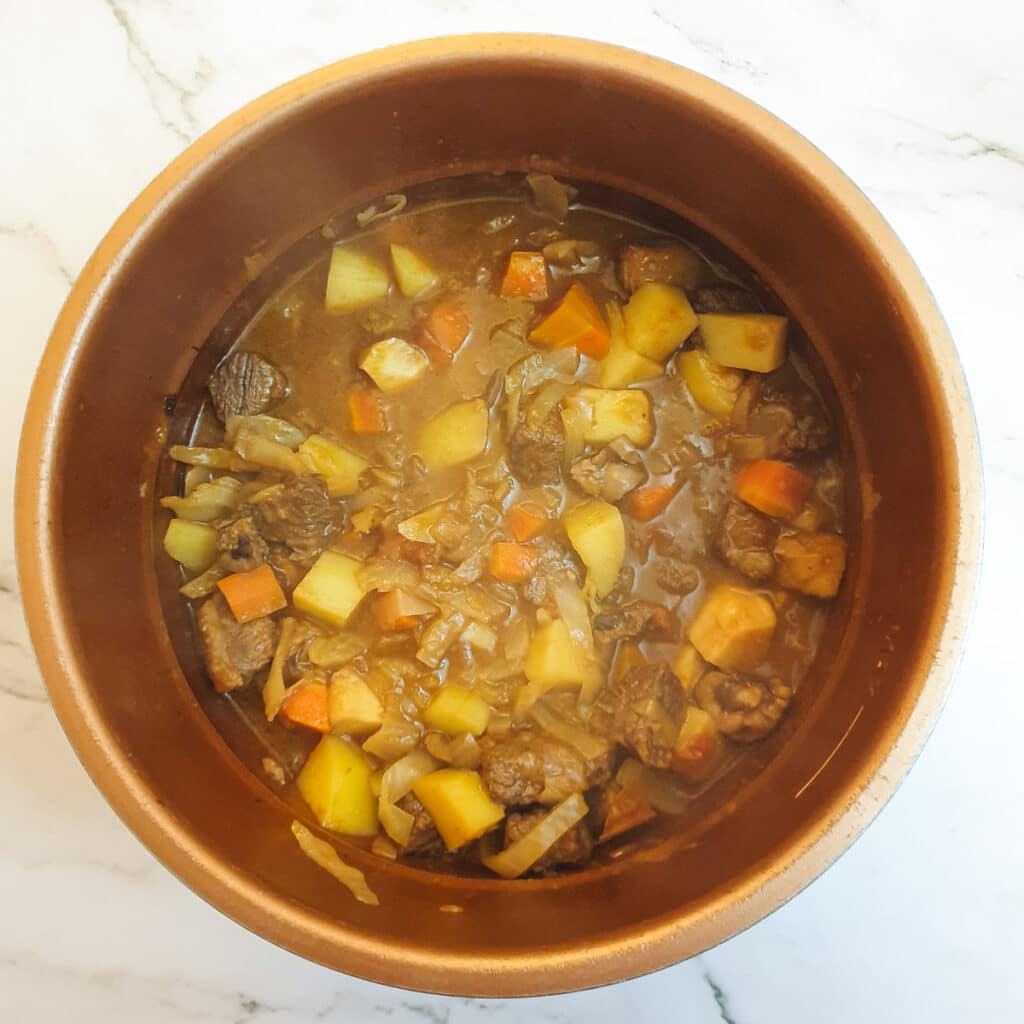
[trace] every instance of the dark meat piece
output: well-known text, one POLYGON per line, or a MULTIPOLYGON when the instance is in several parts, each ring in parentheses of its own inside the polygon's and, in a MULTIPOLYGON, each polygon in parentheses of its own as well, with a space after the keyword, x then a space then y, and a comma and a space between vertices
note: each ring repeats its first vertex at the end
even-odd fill
POLYGON ((613 642, 622 639, 639 639, 657 642, 669 642, 678 640, 680 628, 676 616, 660 605, 646 601, 637 601, 616 610, 597 614, 593 621, 596 641, 613 642))
POLYGON ((220 564, 230 573, 251 571, 267 560, 268 545, 259 532, 251 515, 244 515, 220 529, 218 540, 218 546, 221 552, 220 564))
POLYGON ((609 502, 617 502, 647 479, 647 473, 639 453, 624 437, 618 437, 591 456, 579 459, 570 467, 570 477, 586 493, 609 502))
POLYGON ((695 590, 700 584, 700 575, 693 565, 683 559, 673 555, 666 555, 657 559, 655 563, 655 577, 658 584, 664 591, 677 595, 686 595, 695 590))
POLYGON ((714 548, 728 564, 752 580, 762 581, 772 578, 775 566, 772 550, 778 529, 770 519, 738 499, 732 497, 726 506, 722 517, 714 536, 714 548))
POLYGON ((395 532, 384 535, 377 550, 377 556, 394 561, 404 561, 419 566, 434 564, 439 560, 437 545, 410 540, 395 532))
POLYGON ((556 802, 570 795, 607 782, 610 777, 612 754, 588 762, 574 748, 540 732, 526 730, 494 738, 486 736, 480 741, 482 779, 493 799, 506 805, 524 805, 539 802, 556 802))
POLYGON ((328 497, 322 476, 300 476, 281 485, 265 499, 252 506, 254 519, 261 535, 267 540, 286 545, 298 560, 312 561, 328 546, 333 535, 343 525, 341 508, 328 497))
POLYGON ((619 258, 619 274, 621 282, 628 292, 634 292, 641 284, 653 282, 669 284, 682 287, 690 285, 703 268, 703 263, 693 250, 679 245, 644 246, 628 245, 622 251, 619 258))
POLYGON ((698 705, 711 716, 720 731, 734 740, 748 742, 759 740, 772 731, 779 723, 793 696, 793 689, 777 677, 767 681, 736 676, 717 671, 704 673, 697 684, 694 693, 698 705))
POLYGON ((406 854, 434 855, 444 853, 444 845, 429 814, 411 791, 398 802, 397 806, 413 816, 413 824, 409 838, 402 850, 406 854))
POLYGON ((782 368, 760 378, 760 385, 758 399, 749 417, 749 432, 766 437, 766 453, 769 458, 789 458, 799 454, 820 452, 832 442, 832 430, 822 400, 788 362, 782 368))
POLYGON ((217 691, 223 693, 246 685, 254 673, 271 661, 277 641, 278 627, 274 620, 264 617, 241 624, 237 623, 224 598, 218 593, 207 600, 198 610, 197 617, 200 645, 208 673, 217 691))
POLYGON ((562 457, 565 442, 564 429, 558 412, 552 411, 539 427, 534 430, 522 419, 510 437, 508 443, 508 459, 511 469, 521 482, 528 484, 554 484, 559 482, 562 457))
POLYGON ((682 686, 666 664, 654 663, 631 669, 622 679, 609 681, 600 692, 594 706, 591 722, 596 731, 629 748, 645 763, 658 768, 668 768, 685 715, 686 699, 682 686))
POLYGON ((540 537, 532 545, 537 559, 534 575, 522 585, 523 596, 534 605, 554 612, 556 605, 550 591, 550 583, 555 579, 560 578, 578 585, 582 581, 576 557, 569 548, 550 538, 540 537))
POLYGON ((231 415, 255 415, 265 411, 285 398, 289 391, 287 379, 273 364, 256 353, 248 352, 234 352, 221 362, 209 378, 208 386, 217 416, 223 422, 231 415))
POLYGON ((760 312, 760 307, 754 295, 743 288, 727 285, 714 286, 694 289, 689 295, 692 308, 697 314, 712 313, 745 313, 760 312))
POLYGON ((640 780, 635 777, 624 780, 621 769, 616 778, 589 800, 590 810, 588 821, 598 837, 598 842, 604 842, 653 819, 656 815, 647 798, 640 780))
MULTIPOLYGON (((586 863, 590 858, 593 848, 593 837, 584 821, 580 821, 560 837, 530 868, 530 872, 540 872, 559 865, 586 863)), ((524 836, 533 828, 550 812, 546 809, 537 809, 528 811, 511 813, 506 818, 504 838, 506 849, 524 836)))

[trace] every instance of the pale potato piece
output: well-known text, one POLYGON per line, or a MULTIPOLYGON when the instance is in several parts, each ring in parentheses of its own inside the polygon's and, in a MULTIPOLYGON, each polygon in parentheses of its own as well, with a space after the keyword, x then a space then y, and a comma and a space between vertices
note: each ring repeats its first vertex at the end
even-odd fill
POLYGON ((785 317, 761 313, 699 314, 698 320, 705 349, 710 357, 721 365, 764 373, 777 369, 784 362, 786 355, 786 335, 788 322, 785 317))
POLYGON ((430 365, 428 356, 419 348, 400 338, 392 337, 375 342, 363 355, 358 365, 384 393, 393 393, 403 390, 415 383, 425 374, 430 365))
POLYGON ((325 306, 328 313, 341 314, 386 298, 390 290, 390 279, 386 268, 367 255, 336 245, 332 251, 325 297, 325 306))
POLYGON ((745 588, 728 585, 718 585, 705 600, 688 630, 689 639, 703 659, 723 669, 743 672, 754 671, 767 654, 777 622, 776 612, 769 599, 745 588))

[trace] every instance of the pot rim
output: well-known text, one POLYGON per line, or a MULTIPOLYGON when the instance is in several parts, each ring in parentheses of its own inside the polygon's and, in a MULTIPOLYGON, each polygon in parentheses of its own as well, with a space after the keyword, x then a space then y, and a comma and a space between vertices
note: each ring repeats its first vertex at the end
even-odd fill
POLYGON ((965 380, 951 337, 923 278, 894 232, 860 190, 807 139, 750 100, 693 71, 629 49, 568 37, 526 34, 478 34, 420 40, 348 58, 299 77, 253 100, 195 141, 145 188, 109 230, 79 275, 57 319, 33 383, 20 442, 15 495, 16 552, 23 605, 36 654, 58 718, 85 769, 124 822, 158 859, 202 898, 254 932, 311 960, 385 984, 454 994, 529 995, 585 988, 647 973, 717 944, 761 919, 799 892, 846 850, 876 816, 912 766, 936 720, 957 665, 970 619, 981 555, 982 485, 976 429, 965 380), (73 615, 60 599, 60 575, 48 515, 59 408, 64 401, 67 375, 93 310, 150 221, 202 170, 272 120, 289 115, 334 85, 366 84, 393 71, 471 57, 476 61, 545 60, 645 82, 670 93, 684 93, 736 120, 757 143, 783 153, 861 232, 863 241, 902 289, 918 321, 949 416, 949 435, 959 495, 949 503, 952 550, 950 602, 935 634, 932 666, 904 725, 888 747, 880 740, 870 759, 816 821, 758 872, 758 879, 701 908, 696 918, 685 914, 640 931, 601 937, 583 948, 551 954, 543 951, 509 961, 495 957, 436 954, 327 929, 321 919, 257 885, 203 844, 160 801, 143 776, 116 745, 75 661, 73 615))

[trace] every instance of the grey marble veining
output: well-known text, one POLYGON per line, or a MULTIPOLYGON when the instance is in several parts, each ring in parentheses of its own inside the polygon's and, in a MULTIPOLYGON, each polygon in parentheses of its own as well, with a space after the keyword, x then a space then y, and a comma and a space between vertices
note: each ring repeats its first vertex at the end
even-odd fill
POLYGON ((0 4, 0 61, 7 86, 0 104, 0 274, 4 306, 0 392, 0 763, 0 1020, 31 1024, 58 1021, 229 1024, 304 1024, 324 1020, 433 1024, 658 1021, 740 1024, 1008 1021, 1024 1018, 1020 923, 1024 918, 1024 776, 1018 758, 1024 693, 1016 639, 1022 629, 1024 446, 1022 412, 1024 267, 1024 18, 1017 6, 997 0, 961 4, 945 0, 792 0, 783 8, 749 0, 709 4, 454 0, 393 0, 378 18, 352 0, 300 0, 287 4, 150 0, 52 0, 45 4, 9 3, 0 4), (181 149, 237 106, 294 75, 374 46, 448 32, 519 29, 583 35, 632 46, 695 68, 751 96, 808 136, 857 181, 897 229, 926 274, 955 336, 975 400, 987 480, 987 556, 971 643, 946 711, 918 765, 876 824, 836 866, 790 904, 746 933, 693 961, 610 989, 548 999, 487 1002, 415 995, 336 975, 271 946, 222 917, 173 879, 119 823, 80 768, 53 716, 35 666, 18 605, 11 518, 16 441, 25 399, 50 326, 76 274, 120 210, 181 149))

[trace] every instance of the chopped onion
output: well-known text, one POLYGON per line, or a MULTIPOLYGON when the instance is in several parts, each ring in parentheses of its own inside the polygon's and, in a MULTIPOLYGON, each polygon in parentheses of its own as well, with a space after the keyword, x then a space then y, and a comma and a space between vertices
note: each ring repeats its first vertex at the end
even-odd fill
POLYGON ((526 417, 527 427, 532 430, 537 430, 544 422, 555 408, 565 397, 573 386, 573 383, 565 382, 558 380, 551 380, 540 387, 530 403, 526 417))
POLYGON ((290 654, 292 639, 296 624, 295 620, 286 617, 281 623, 279 639, 262 693, 266 720, 273 721, 283 702, 286 691, 283 672, 285 662, 290 654))
POLYGON ((361 871, 345 863, 331 844, 317 837, 305 826, 296 820, 292 822, 291 830, 303 852, 315 863, 329 873, 349 890, 357 901, 369 905, 378 906, 380 901, 368 885, 361 871))
POLYGON ((185 474, 183 485, 183 492, 185 497, 188 497, 195 489, 200 484, 209 482, 214 479, 213 474, 209 468, 197 465, 192 465, 185 474))
POLYGON ((239 431, 244 430, 249 433, 286 446, 293 449, 298 447, 306 438, 306 433, 286 420, 263 414, 248 416, 228 416, 225 422, 225 438, 228 443, 233 443, 239 431))
POLYGON ((692 797, 679 789, 667 774, 648 767, 631 759, 624 762, 619 771, 618 776, 623 783, 638 782, 651 806, 656 810, 672 815, 684 813, 692 804, 692 797))
POLYGON ((313 664, 324 668, 337 669, 365 652, 368 645, 364 638, 351 634, 342 633, 329 636, 316 637, 311 643, 308 650, 308 657, 313 664))
POLYGON ((583 453, 585 446, 585 432, 590 420, 590 413, 586 406, 577 396, 570 395, 564 400, 561 412, 561 417, 565 435, 565 445, 563 451, 563 463, 567 466, 576 461, 583 453))
POLYGON ((174 445, 168 450, 172 460, 189 465, 234 472, 257 472, 259 467, 248 463, 235 452, 225 448, 193 447, 174 445))
POLYGON ((554 598, 561 617, 568 629, 571 637, 583 653, 587 668, 586 677, 581 687, 579 698, 580 703, 588 704, 594 699, 603 681, 601 670, 593 638, 589 608, 582 592, 576 584, 565 578, 553 578, 550 582, 550 590, 554 598))
POLYGON ((421 636, 416 658, 428 667, 435 668, 439 666, 447 651, 455 641, 465 622, 464 616, 457 611, 438 618, 425 629, 421 636))
POLYGON ((179 588, 179 592, 187 599, 192 600, 207 596, 213 592, 218 581, 224 578, 228 574, 226 569, 218 565, 214 565, 179 588))
POLYGON ((197 486, 188 497, 168 496, 160 500, 161 506, 170 510, 179 518, 196 522, 209 522, 219 518, 237 506, 242 485, 236 478, 225 476, 197 486))
POLYGON ((501 877, 511 879, 518 877, 531 868, 557 841, 587 814, 588 808, 582 794, 576 792, 559 804, 521 838, 501 852, 482 858, 484 864, 501 877))
POLYGON ((533 196, 533 201, 539 212, 560 222, 567 216, 570 204, 576 198, 577 190, 573 187, 559 181, 550 174, 531 173, 526 175, 526 182, 533 196))
POLYGON ((455 768, 476 770, 480 764, 480 755, 479 746, 474 736, 468 732, 451 737, 436 733, 430 733, 425 737, 424 745, 431 755, 455 768))
POLYGON ((378 799, 378 820, 388 835, 401 849, 408 843, 415 820, 413 815, 400 808, 393 803, 378 799))
POLYGON ((392 710, 385 713, 383 725, 363 743, 362 750, 386 762, 393 761, 404 756, 417 746, 422 731, 420 726, 406 718, 397 710, 392 710))
POLYGON ((400 194, 388 194, 384 196, 384 202, 390 204, 379 210, 376 204, 372 204, 356 214, 356 220, 359 227, 364 228, 375 221, 393 216, 404 210, 407 204, 407 196, 400 194))
POLYGON ((391 764, 383 773, 378 804, 378 818, 388 836, 401 848, 407 844, 414 822, 414 817, 396 805, 411 789, 416 780, 440 767, 440 763, 424 749, 416 749, 391 764))
POLYGON ((529 710, 530 717, 546 732, 577 750, 586 760, 595 760, 607 754, 610 747, 608 741, 589 732, 585 729, 562 716, 545 701, 541 700, 535 703, 529 710))
POLYGON ((296 454, 287 446, 262 436, 246 427, 242 427, 236 433, 233 446, 237 454, 250 463, 298 476, 304 471, 304 466, 296 454))
POLYGON ((371 844, 371 853, 389 860, 397 860, 398 850, 393 842, 381 835, 376 835, 371 844))

